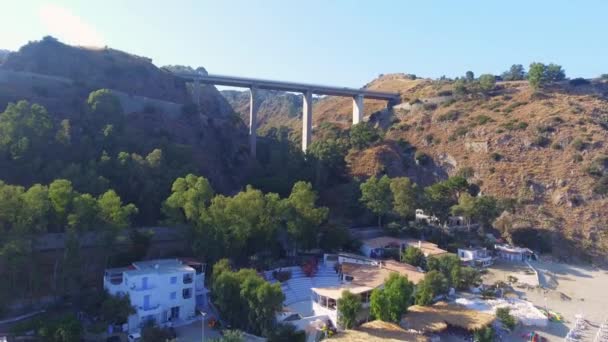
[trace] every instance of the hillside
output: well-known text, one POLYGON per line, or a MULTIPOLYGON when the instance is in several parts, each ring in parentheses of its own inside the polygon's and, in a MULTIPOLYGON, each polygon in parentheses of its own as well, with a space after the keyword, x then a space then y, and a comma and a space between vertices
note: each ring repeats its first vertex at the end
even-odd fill
MULTIPOLYGON (((58 146, 48 143, 48 150, 42 155, 29 155, 27 162, 42 161, 42 164, 26 168, 17 160, 6 159, 0 162, 5 166, 0 172, 0 178, 7 183, 29 185, 38 182, 46 183, 60 177, 72 179, 81 178, 76 184, 86 188, 94 184, 93 178, 112 178, 98 170, 88 170, 101 160, 102 151, 112 158, 123 151, 132 156, 133 160, 138 160, 157 149, 161 149, 167 169, 164 174, 155 174, 153 181, 162 184, 161 195, 168 193, 173 176, 182 176, 186 171, 195 172, 207 177, 218 191, 229 192, 239 189, 246 175, 246 167, 249 163, 246 135, 246 128, 216 88, 211 86, 202 86, 199 109, 192 102, 192 87, 166 70, 157 67, 147 58, 108 48, 94 49, 66 45, 51 37, 46 37, 42 40, 29 43, 10 55, 0 67, 0 114, 9 104, 24 100, 44 106, 51 120, 52 129, 65 128, 72 142, 58 146), (87 132, 87 99, 90 93, 102 88, 110 89, 120 102, 124 121, 112 131, 104 131, 104 137, 89 136, 95 132, 87 132)), ((145 198, 133 182, 132 188, 128 193, 117 190, 127 201, 144 202, 145 198)), ((132 176, 143 182, 154 176, 140 172, 132 176)), ((154 223, 155 217, 143 218, 144 223, 154 223)), ((103 186, 117 186, 111 182, 103 186)), ((95 193, 94 189, 78 189, 89 191, 95 193)))
MULTIPOLYGON (((608 83, 599 79, 591 82, 559 82, 535 94, 526 81, 498 82, 494 90, 486 94, 453 95, 454 82, 411 78, 403 74, 383 75, 369 84, 368 88, 395 91, 401 93, 402 101, 392 112, 382 111, 384 104, 366 100, 366 115, 377 113, 368 120, 385 131, 384 141, 361 151, 351 151, 346 157, 350 176, 364 177, 386 173, 390 176, 407 176, 424 185, 428 185, 432 180, 463 173, 480 187, 482 193, 501 198, 513 198, 518 204, 515 214, 501 218, 500 228, 510 230, 524 228, 539 229, 538 235, 548 231, 556 253, 561 246, 569 247, 561 251, 577 249, 596 254, 608 252, 608 222, 606 190, 608 167, 608 83), (415 160, 414 152, 418 155, 425 153, 433 159, 425 165, 415 160)), ((314 108, 315 123, 333 122, 344 128, 349 126, 351 111, 351 99, 329 98, 318 101, 314 108)), ((283 115, 270 121, 282 123, 283 115)))

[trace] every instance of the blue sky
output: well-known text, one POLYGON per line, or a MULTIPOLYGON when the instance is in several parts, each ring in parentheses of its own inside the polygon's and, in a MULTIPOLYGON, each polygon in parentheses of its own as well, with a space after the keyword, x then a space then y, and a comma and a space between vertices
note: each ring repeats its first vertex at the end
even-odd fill
POLYGON ((531 61, 554 62, 562 65, 570 77, 592 77, 608 72, 608 19, 608 1, 568 1, 564 0, 532 1, 447 0, 443 1, 360 0, 210 0, 174 1, 158 0, 50 1, 6 1, 0 15, 0 47, 15 50, 28 41, 50 34, 65 42, 87 45, 105 45, 152 58, 156 65, 175 64, 202 66, 213 73, 360 87, 381 73, 406 72, 428 77, 457 76, 470 69, 477 73, 500 73, 516 62, 527 66, 531 61))

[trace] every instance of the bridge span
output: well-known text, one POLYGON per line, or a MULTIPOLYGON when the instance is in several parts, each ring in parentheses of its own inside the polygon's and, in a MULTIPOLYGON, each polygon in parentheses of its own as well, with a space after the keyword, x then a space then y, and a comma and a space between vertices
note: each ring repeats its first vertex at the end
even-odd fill
POLYGON ((387 101, 388 106, 392 106, 399 101, 400 97, 398 93, 385 92, 372 90, 311 84, 271 80, 211 74, 193 73, 173 73, 179 77, 195 84, 195 93, 199 94, 198 89, 201 83, 206 84, 250 88, 250 109, 249 132, 250 154, 255 157, 256 150, 257 111, 258 107, 255 97, 255 93, 257 89, 274 90, 292 92, 298 92, 303 94, 303 119, 302 142, 302 150, 306 151, 311 142, 312 134, 312 94, 334 96, 351 97, 353 100, 352 123, 355 124, 359 123, 362 119, 364 111, 363 102, 364 98, 387 101))

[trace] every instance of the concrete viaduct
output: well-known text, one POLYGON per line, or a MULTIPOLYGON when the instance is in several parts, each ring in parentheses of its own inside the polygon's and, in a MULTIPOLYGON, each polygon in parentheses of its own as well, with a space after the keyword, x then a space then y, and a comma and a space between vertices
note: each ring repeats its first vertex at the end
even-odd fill
MULTIPOLYGON (((175 73, 175 75, 190 82, 194 82, 196 90, 199 88, 201 83, 206 84, 249 88, 250 92, 250 109, 249 132, 250 152, 255 158, 256 152, 257 108, 255 93, 257 89, 273 90, 303 93, 303 119, 302 142, 302 150, 305 152, 311 143, 312 133, 312 94, 348 97, 353 98, 352 124, 356 124, 361 121, 364 113, 363 98, 388 101, 388 106, 395 104, 399 99, 399 93, 384 92, 362 89, 319 85, 260 79, 220 75, 192 73, 175 73)), ((195 94, 200 93, 195 90, 195 94)))

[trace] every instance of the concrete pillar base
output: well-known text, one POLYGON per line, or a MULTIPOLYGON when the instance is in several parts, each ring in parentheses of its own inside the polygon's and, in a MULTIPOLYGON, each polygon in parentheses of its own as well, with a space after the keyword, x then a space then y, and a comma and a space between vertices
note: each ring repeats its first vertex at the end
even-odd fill
POLYGON ((303 95, 303 120, 302 143, 302 149, 305 153, 312 141, 312 91, 308 89, 303 95))

